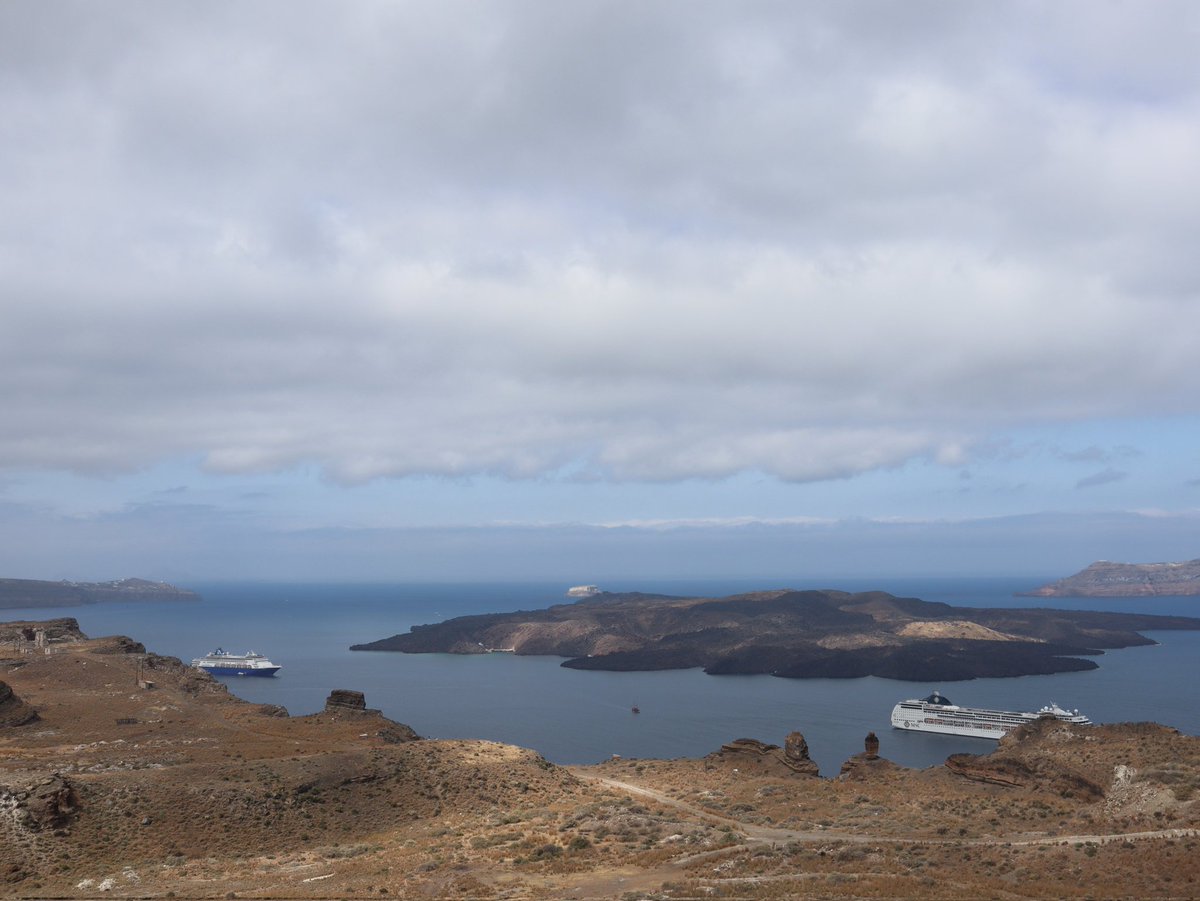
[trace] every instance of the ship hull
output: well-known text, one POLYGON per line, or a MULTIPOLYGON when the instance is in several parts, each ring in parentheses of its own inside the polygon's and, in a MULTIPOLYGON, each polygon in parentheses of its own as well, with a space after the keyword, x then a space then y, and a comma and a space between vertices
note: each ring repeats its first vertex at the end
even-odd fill
POLYGON ((1076 725, 1090 725, 1090 720, 1077 712, 1071 713, 1056 707, 1049 707, 1037 712, 1019 712, 963 707, 942 703, 930 703, 926 701, 912 700, 898 703, 892 711, 891 722, 894 728, 906 730, 997 740, 1016 728, 1044 717, 1048 717, 1076 725))
POLYGON ((282 667, 264 667, 260 668, 238 667, 219 667, 201 666, 201 668, 215 676, 252 676, 267 677, 274 676, 282 667))
POLYGON ((906 710, 903 715, 898 715, 894 712, 892 718, 892 727, 909 731, 915 731, 998 740, 1017 726, 1013 725, 969 725, 950 722, 939 717, 917 714, 906 710))

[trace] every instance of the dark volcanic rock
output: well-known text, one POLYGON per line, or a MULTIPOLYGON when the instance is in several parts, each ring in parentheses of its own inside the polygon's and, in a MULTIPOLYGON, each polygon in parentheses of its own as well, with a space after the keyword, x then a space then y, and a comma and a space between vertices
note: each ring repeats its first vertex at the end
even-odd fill
POLYGON ((351 646, 353 650, 395 650, 407 652, 554 654, 570 658, 562 666, 585 670, 640 671, 701 667, 709 674, 767 674, 790 678, 855 678, 869 675, 911 681, 945 681, 1078 671, 1096 668, 1095 661, 1080 658, 1101 653, 1103 649, 1153 643, 1136 629, 1200 629, 1200 619, 1076 611, 965 608, 872 592, 775 590, 716 599, 609 595, 542 610, 460 617, 370 643, 351 646))
POLYGON ((0 681, 0 728, 23 726, 33 722, 38 719, 38 715, 34 709, 15 694, 7 683, 0 681))
POLYGON ((325 712, 342 712, 347 711, 366 712, 365 695, 361 692, 352 690, 336 689, 330 692, 325 704, 325 712))

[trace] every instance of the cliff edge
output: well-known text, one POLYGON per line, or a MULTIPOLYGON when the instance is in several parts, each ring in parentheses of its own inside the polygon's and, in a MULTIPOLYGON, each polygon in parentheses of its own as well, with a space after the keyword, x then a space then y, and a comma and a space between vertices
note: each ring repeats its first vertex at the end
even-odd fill
POLYGON ((1200 596, 1200 558, 1186 562, 1133 564, 1097 561, 1080 572, 1028 592, 1022 592, 1017 596, 1042 597, 1136 597, 1159 596, 1200 596))

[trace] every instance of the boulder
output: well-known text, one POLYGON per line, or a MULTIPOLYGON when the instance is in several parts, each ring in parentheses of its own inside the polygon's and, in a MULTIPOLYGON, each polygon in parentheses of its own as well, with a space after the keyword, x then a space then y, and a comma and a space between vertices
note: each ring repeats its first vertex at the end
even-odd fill
POLYGON ((38 714, 31 706, 18 697, 7 683, 0 681, 0 728, 22 726, 33 722, 38 719, 38 714))

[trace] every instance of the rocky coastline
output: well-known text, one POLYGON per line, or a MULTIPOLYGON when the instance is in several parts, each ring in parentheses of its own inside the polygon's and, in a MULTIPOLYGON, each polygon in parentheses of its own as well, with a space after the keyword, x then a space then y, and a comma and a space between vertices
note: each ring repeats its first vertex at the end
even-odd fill
POLYGON ((133 578, 101 582, 50 581, 6 578, 0 578, 0 608, 29 608, 78 606, 107 602, 128 602, 195 601, 201 598, 196 592, 166 583, 133 578))

